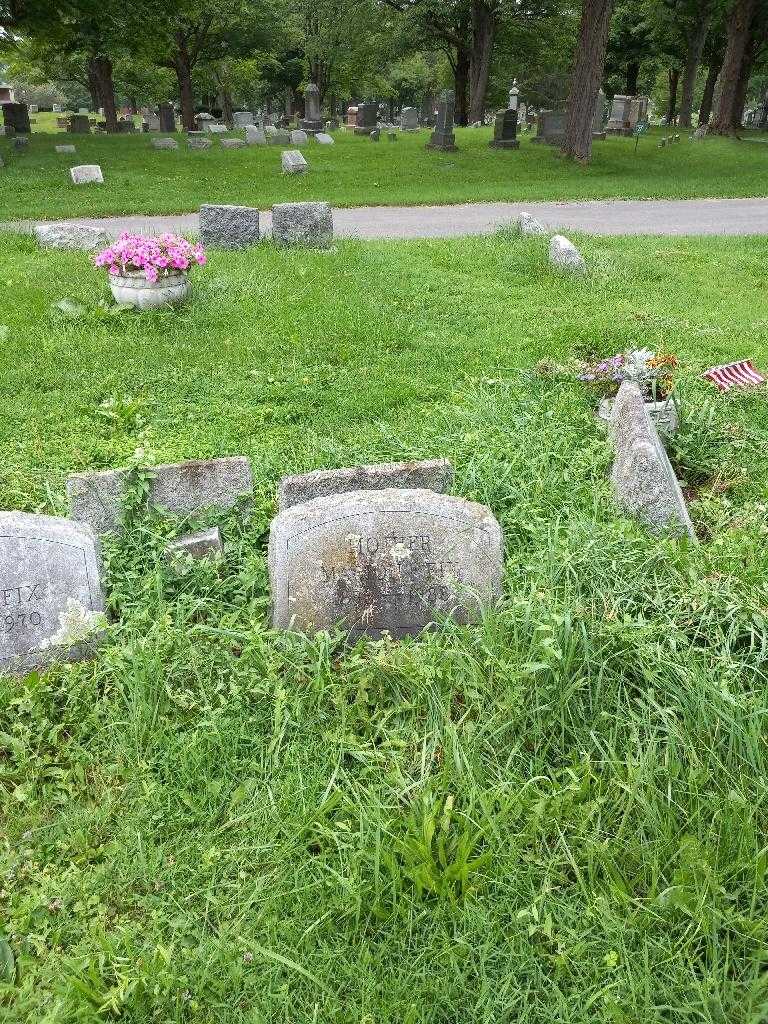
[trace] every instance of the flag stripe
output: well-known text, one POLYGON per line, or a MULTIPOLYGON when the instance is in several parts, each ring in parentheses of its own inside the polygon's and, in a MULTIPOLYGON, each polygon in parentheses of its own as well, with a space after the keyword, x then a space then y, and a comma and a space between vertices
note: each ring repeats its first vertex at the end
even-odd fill
POLYGON ((750 359, 714 367, 704 373, 703 377, 716 385, 721 392, 726 392, 735 387, 743 387, 754 386, 765 383, 765 379, 754 366, 750 359))

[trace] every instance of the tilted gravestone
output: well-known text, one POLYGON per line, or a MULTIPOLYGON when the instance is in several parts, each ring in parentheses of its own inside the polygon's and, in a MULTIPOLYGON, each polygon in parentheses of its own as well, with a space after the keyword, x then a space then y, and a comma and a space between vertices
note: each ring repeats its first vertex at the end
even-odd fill
POLYGON ((187 140, 187 145, 190 150, 205 150, 210 149, 212 144, 210 139, 198 136, 190 136, 187 140))
POLYGON ((437 116, 434 130, 426 148, 444 151, 456 151, 454 128, 454 119, 455 97, 453 90, 444 90, 440 95, 437 108, 437 116))
POLYGON ((358 490, 381 490, 390 488, 425 489, 443 493, 450 487, 453 480, 453 469, 451 463, 445 459, 375 464, 332 470, 317 470, 304 474, 297 474, 284 477, 280 482, 278 490, 278 507, 280 511, 317 498, 358 490))
POLYGON ((100 165, 81 165, 70 168, 71 181, 75 184, 97 183, 102 184, 104 180, 100 165))
POLYGON ((223 557, 223 546, 219 527, 214 527, 209 529, 186 535, 169 543, 164 550, 167 563, 176 575, 184 575, 189 568, 191 563, 198 561, 216 561, 223 557))
POLYGON ((267 141, 265 130, 253 125, 248 125, 246 128, 246 138, 245 140, 247 145, 266 145, 267 141))
POLYGON ((527 212, 520 212, 518 219, 518 229, 521 235, 526 235, 543 236, 549 233, 542 223, 527 212))
POLYGON ((13 512, 0 512, 0 671, 23 672, 61 660, 78 660, 90 656, 97 637, 104 606, 101 582, 101 562, 98 542, 90 528, 61 518, 13 512))
POLYGON ((274 244, 280 247, 305 246, 324 248, 329 246, 333 238, 333 221, 331 206, 325 202, 301 202, 295 203, 275 204, 272 209, 272 234, 274 244))
POLYGON ((177 140, 170 138, 160 138, 158 139, 152 139, 151 143, 153 148, 159 150, 175 150, 179 149, 177 140))
POLYGON ((26 104, 20 103, 4 103, 1 108, 3 113, 3 122, 6 130, 11 129, 17 133, 22 134, 29 134, 31 130, 28 108, 26 104))
POLYGON ((611 432, 616 452, 611 478, 617 501, 626 511, 656 531, 668 529, 695 539, 695 534, 680 487, 656 428, 649 414, 640 388, 632 381, 624 381, 620 386, 611 417, 611 432))
POLYGON ((315 139, 319 144, 324 145, 334 145, 334 140, 331 135, 324 132, 319 132, 315 134, 315 139))
POLYGON ((476 621, 500 596, 502 565, 502 537, 499 524, 487 508, 464 499, 420 489, 388 489, 377 491, 360 490, 316 499, 281 512, 272 523, 269 545, 269 564, 274 626, 309 634, 340 625, 354 638, 362 635, 379 636, 385 631, 395 637, 416 634, 447 617, 464 624, 476 621))
POLYGON ((34 232, 38 243, 41 247, 71 250, 82 250, 91 251, 106 247, 109 242, 108 235, 103 229, 81 224, 64 224, 42 224, 35 226, 34 232))
POLYGON ((309 165, 303 156, 299 151, 289 151, 282 152, 281 162, 283 173, 290 174, 299 174, 304 173, 309 169, 309 165))
MULTIPOLYGON (((253 482, 250 464, 246 457, 224 457, 210 460, 197 460, 176 464, 159 465, 151 469, 148 502, 151 507, 183 518, 208 509, 228 510, 253 494, 253 482)), ((74 474, 68 477, 66 485, 72 519, 89 525, 97 534, 120 533, 124 498, 132 474, 127 468, 74 474)))
POLYGON ((305 132, 314 133, 323 129, 323 122, 320 109, 320 95, 318 86, 313 83, 309 83, 304 90, 305 104, 305 117, 300 122, 301 127, 305 132))
POLYGON ((377 103, 373 102, 360 103, 355 113, 354 132, 357 135, 368 135, 375 130, 377 125, 378 107, 377 103))
POLYGON ((250 247, 258 243, 260 239, 260 218, 258 209, 239 206, 206 204, 200 207, 199 215, 201 240, 204 245, 226 249, 238 249, 250 247))

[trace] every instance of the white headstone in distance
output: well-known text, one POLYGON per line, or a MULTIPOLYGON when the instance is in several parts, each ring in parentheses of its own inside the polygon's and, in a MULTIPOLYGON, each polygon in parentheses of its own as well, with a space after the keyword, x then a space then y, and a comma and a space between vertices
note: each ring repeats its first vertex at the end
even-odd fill
POLYGON ((100 165, 82 165, 70 168, 71 179, 74 184, 99 183, 104 183, 102 171, 100 165))

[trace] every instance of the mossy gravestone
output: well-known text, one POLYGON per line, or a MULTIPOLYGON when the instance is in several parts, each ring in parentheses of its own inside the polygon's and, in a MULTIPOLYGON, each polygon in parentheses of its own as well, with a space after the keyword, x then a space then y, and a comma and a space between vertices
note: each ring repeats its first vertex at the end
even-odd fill
POLYGON ((448 618, 460 623, 474 622, 499 598, 502 572, 502 533, 498 523, 487 507, 426 489, 388 489, 376 491, 360 490, 318 498, 282 511, 272 523, 269 545, 269 570, 272 593, 274 626, 308 634, 341 626, 353 639, 362 635, 400 637, 418 633, 448 618))
POLYGON ((89 527, 65 519, 14 512, 0 512, 0 672, 22 672, 60 660, 78 660, 91 655, 104 606, 101 585, 101 565, 98 541, 89 527))

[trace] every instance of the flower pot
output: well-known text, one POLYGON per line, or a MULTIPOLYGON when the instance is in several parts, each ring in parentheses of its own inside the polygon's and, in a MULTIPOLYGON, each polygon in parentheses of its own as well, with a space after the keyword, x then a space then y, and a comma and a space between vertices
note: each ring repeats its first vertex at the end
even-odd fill
POLYGON ((121 276, 110 276, 109 281, 111 290, 116 302, 133 306, 141 310, 145 310, 166 305, 178 305, 186 299, 190 289, 189 281, 186 273, 178 272, 159 277, 156 282, 147 281, 143 271, 129 272, 121 276))
MULTIPOLYGON (((679 425, 677 407, 671 397, 658 401, 645 401, 645 408, 658 429, 668 434, 676 433, 679 425)), ((611 398, 604 398, 598 406, 597 415, 606 422, 610 421, 615 399, 611 398)))

